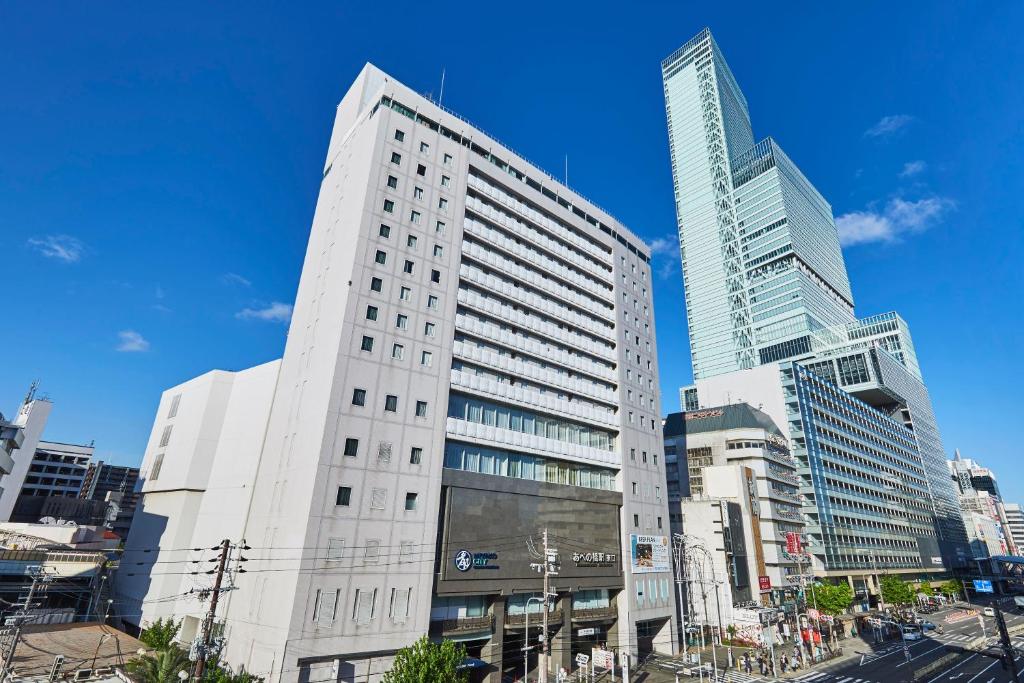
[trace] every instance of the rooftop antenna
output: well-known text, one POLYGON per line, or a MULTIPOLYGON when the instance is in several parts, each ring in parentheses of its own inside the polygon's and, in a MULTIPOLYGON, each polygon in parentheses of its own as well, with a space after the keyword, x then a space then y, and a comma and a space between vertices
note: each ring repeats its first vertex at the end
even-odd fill
POLYGON ((442 71, 440 93, 438 98, 438 102, 439 106, 442 103, 444 90, 445 74, 445 69, 443 66, 442 71))
POLYGON ((39 384, 39 380, 35 379, 31 384, 28 392, 22 404, 27 404, 33 401, 39 384))
POLYGON ((565 168, 564 172, 565 178, 565 184, 568 188, 568 157, 566 153, 565 158, 565 168))

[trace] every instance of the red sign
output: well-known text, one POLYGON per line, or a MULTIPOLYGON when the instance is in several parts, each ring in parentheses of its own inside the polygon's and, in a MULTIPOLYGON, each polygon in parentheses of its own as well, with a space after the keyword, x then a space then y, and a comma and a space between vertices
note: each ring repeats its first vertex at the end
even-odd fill
POLYGON ((767 591, 771 589, 771 582, 769 576, 758 576, 759 587, 761 591, 767 591))
POLYGON ((786 549, 788 553, 796 555, 802 553, 802 548, 800 534, 795 532, 786 532, 786 549))

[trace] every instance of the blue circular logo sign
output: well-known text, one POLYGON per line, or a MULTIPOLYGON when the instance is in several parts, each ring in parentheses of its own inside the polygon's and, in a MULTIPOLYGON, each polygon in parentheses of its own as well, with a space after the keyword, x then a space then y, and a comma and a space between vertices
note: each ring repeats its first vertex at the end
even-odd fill
POLYGON ((473 554, 467 550, 463 549, 456 554, 454 558, 454 564, 457 570, 461 572, 465 572, 472 568, 473 564, 473 554))

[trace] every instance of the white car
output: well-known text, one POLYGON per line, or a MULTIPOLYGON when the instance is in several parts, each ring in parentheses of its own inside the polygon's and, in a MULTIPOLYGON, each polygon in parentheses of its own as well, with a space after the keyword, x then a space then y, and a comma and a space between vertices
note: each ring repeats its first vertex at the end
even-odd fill
POLYGON ((985 607, 982 612, 984 616, 990 617, 994 617, 995 616, 995 612, 993 608, 991 607, 985 607))
POLYGON ((921 630, 916 627, 910 626, 905 626, 902 628, 903 638, 906 640, 919 640, 923 638, 921 630))

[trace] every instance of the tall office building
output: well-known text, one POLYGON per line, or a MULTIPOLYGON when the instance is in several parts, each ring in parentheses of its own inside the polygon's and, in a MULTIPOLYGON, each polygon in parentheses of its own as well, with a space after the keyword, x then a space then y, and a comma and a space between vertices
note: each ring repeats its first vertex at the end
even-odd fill
MULTIPOLYGON (((253 550, 225 605, 226 661, 275 680, 377 680, 395 651, 423 634, 460 640, 489 666, 490 681, 523 671, 527 617, 533 641, 539 634, 542 578, 534 569, 544 529, 559 555, 550 608, 552 669, 573 668, 574 655, 600 644, 631 656, 675 649, 674 604, 671 580, 649 250, 613 217, 469 124, 368 64, 338 107, 284 356, 279 365, 201 377, 164 394, 143 464, 143 497, 126 549, 196 547, 205 525, 167 521, 230 505, 213 533, 244 536, 253 550), (226 498, 220 480, 253 477, 238 498, 226 498), (266 435, 231 448, 241 423, 266 435), (251 391, 238 392, 231 387, 252 371, 261 375, 251 391), (239 424, 231 416, 257 414, 239 424)), ((145 596, 175 594, 164 576, 140 580, 127 590, 138 623, 190 606, 153 603, 145 596)))
POLYGON ((1007 521, 1007 527, 1017 555, 1024 555, 1024 511, 1022 511, 1021 505, 1016 503, 1005 503, 1004 508, 1007 521))
MULTIPOLYGON (((683 410, 694 410, 738 398, 719 391, 722 386, 743 386, 743 382, 716 379, 771 364, 778 380, 769 383, 779 392, 801 380, 805 369, 844 394, 836 399, 869 410, 909 431, 914 449, 907 453, 897 429, 889 445, 908 460, 906 485, 928 504, 945 567, 962 565, 967 559, 966 536, 955 491, 947 474, 942 443, 907 325, 895 312, 858 320, 830 206, 771 137, 755 144, 747 104, 717 44, 706 28, 666 59, 662 67, 695 386, 681 388, 683 410)), ((813 551, 826 568, 867 570, 868 561, 840 559, 858 556, 859 546, 885 548, 893 539, 876 532, 886 525, 884 512, 873 513, 878 519, 863 523, 855 519, 845 531, 834 523, 827 481, 814 473, 822 467, 847 468, 851 454, 829 454, 808 438, 822 417, 791 388, 776 398, 789 407, 772 415, 788 428, 794 454, 802 463, 804 506, 813 551)), ((890 494, 880 488, 882 482, 855 474, 877 499, 881 510, 890 494)), ((930 569, 934 550, 927 540, 921 548, 930 569)), ((907 566, 902 552, 893 554, 893 569, 907 566)), ((900 533, 921 536, 912 524, 900 533)), ((857 442, 853 449, 870 448, 870 444, 857 442)), ((757 405, 749 391, 744 399, 757 405)))
POLYGON ((127 538, 134 514, 139 494, 135 489, 138 482, 140 470, 136 467, 120 466, 99 461, 90 463, 83 480, 79 494, 80 498, 107 502, 109 506, 107 525, 122 538, 127 538))

